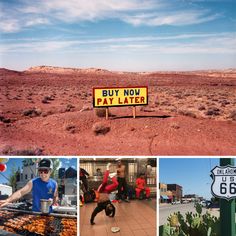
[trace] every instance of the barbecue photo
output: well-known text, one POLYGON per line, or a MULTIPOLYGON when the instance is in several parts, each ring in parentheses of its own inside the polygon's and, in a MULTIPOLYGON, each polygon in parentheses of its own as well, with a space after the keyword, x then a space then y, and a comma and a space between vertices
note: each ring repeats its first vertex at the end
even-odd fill
POLYGON ((129 235, 145 235, 156 236, 156 159, 154 158, 80 158, 80 236, 100 235, 105 236, 113 233, 117 233, 124 236, 129 235))
POLYGON ((8 235, 10 231, 13 235, 21 235, 36 236, 40 235, 51 236, 77 236, 77 158, 0 158, 1 165, 0 172, 0 235, 8 235))

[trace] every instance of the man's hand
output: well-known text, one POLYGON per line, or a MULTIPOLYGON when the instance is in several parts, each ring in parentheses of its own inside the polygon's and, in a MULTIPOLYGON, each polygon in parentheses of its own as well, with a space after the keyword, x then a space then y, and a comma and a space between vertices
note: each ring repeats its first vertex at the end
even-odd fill
POLYGON ((3 207, 8 205, 10 203, 6 200, 0 200, 0 208, 4 208, 3 207))

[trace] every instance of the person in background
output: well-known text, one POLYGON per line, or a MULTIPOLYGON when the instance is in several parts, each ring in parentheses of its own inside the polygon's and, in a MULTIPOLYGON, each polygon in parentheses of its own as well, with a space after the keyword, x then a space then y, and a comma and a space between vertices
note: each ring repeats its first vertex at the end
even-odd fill
POLYGON ((96 171, 97 172, 93 175, 96 176, 103 176, 103 175, 100 168, 97 168, 96 171))
POLYGON ((120 159, 119 161, 118 159, 117 166, 117 180, 119 184, 118 185, 118 202, 121 202, 122 198, 125 202, 129 202, 128 198, 127 197, 127 183, 125 177, 125 171, 126 173, 125 165, 122 164, 120 159))
POLYGON ((45 159, 40 160, 38 164, 38 171, 39 177, 35 178, 31 180, 22 188, 11 195, 10 197, 3 201, 0 201, 0 208, 8 205, 8 204, 18 200, 19 199, 30 192, 32 192, 33 201, 32 210, 36 212, 40 212, 41 206, 40 200, 43 199, 50 200, 51 204, 49 212, 52 212, 52 206, 53 204, 57 204, 58 198, 58 186, 56 181, 50 178, 53 168, 53 164, 51 160, 47 158, 43 158, 45 159))
POLYGON ((89 174, 85 169, 81 168, 80 169, 80 182, 81 180, 84 186, 85 192, 89 191, 88 190, 88 184, 87 177, 85 176, 89 176, 89 174))
POLYGON ((95 218, 98 213, 104 210, 107 216, 114 217, 115 215, 115 208, 113 204, 111 202, 109 198, 109 194, 117 188, 118 184, 118 183, 115 177, 116 175, 116 173, 110 173, 109 175, 109 169, 111 165, 111 163, 108 163, 107 166, 106 171, 105 171, 102 184, 99 186, 97 191, 98 193, 98 197, 97 206, 92 213, 90 220, 90 224, 93 225, 95 224, 94 221, 95 218), (112 182, 112 184, 108 185, 108 176, 111 178, 112 182))
POLYGON ((139 198, 140 196, 140 192, 143 191, 144 191, 146 195, 146 199, 150 199, 150 189, 151 188, 147 187, 145 179, 145 174, 141 173, 139 177, 139 178, 136 179, 136 198, 140 199, 139 198))

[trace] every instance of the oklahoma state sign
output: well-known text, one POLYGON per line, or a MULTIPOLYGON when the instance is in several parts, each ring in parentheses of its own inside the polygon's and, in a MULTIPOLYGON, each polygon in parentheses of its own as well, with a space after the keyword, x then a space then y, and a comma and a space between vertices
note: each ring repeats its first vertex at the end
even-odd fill
POLYGON ((100 107, 106 107, 125 106, 134 106, 147 105, 148 103, 148 89, 145 85, 144 87, 140 86, 141 87, 105 87, 93 88, 93 106, 97 108, 100 107))

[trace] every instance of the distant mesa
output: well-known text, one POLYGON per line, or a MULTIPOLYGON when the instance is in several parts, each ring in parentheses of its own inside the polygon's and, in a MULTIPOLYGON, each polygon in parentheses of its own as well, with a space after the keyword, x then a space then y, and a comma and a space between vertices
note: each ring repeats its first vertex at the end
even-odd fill
POLYGON ((22 72, 17 71, 3 68, 0 68, 0 76, 8 75, 12 74, 13 75, 18 74, 18 75, 22 73, 22 72))
POLYGON ((44 66, 37 66, 31 67, 28 69, 24 71, 18 71, 2 68, 0 68, 0 74, 1 76, 15 74, 21 75, 31 73, 38 73, 59 74, 99 74, 110 75, 114 74, 127 75, 145 75, 149 76, 168 75, 168 74, 175 75, 196 75, 203 76, 203 75, 211 77, 227 77, 229 76, 233 78, 236 78, 236 68, 232 68, 221 70, 206 70, 184 71, 150 71, 136 72, 116 71, 112 71, 104 69, 98 68, 70 68, 64 67, 48 66, 42 65, 44 66))
POLYGON ((84 74, 93 73, 114 73, 108 70, 96 68, 89 68, 85 69, 75 68, 57 67, 51 66, 34 66, 36 67, 31 67, 27 70, 24 72, 30 72, 51 73, 67 74, 82 73, 86 73, 84 74))

